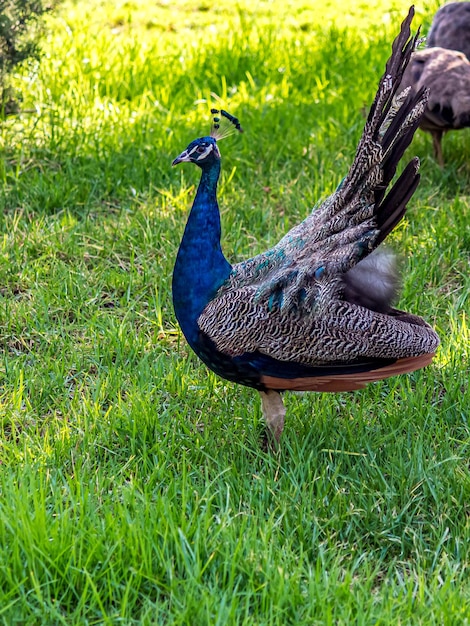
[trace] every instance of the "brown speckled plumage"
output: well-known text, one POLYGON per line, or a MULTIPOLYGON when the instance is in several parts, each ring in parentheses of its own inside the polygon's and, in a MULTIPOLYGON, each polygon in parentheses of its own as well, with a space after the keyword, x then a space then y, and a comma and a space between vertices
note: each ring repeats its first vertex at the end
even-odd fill
POLYGON ((409 65, 404 75, 401 88, 410 86, 413 93, 424 87, 429 89, 429 101, 424 115, 420 123, 422 129, 431 133, 433 141, 434 153, 441 168, 444 164, 442 149, 442 137, 445 132, 470 127, 470 62, 464 54, 455 50, 451 50, 440 47, 432 47, 416 51, 413 55, 409 65))
POLYGON ((470 59, 470 2, 452 2, 441 7, 435 14, 427 39, 427 47, 440 47, 459 51, 463 53, 470 59))
MULTIPOLYGON (((301 223, 288 232, 274 248, 227 270, 226 277, 209 297, 197 299, 204 285, 191 297, 185 271, 191 253, 192 273, 205 279, 213 274, 216 282, 226 262, 218 246, 220 232, 217 219, 214 226, 218 241, 209 240, 215 261, 201 263, 199 250, 203 250, 198 222, 205 225, 207 215, 214 221, 215 195, 210 178, 219 165, 220 155, 208 137, 196 140, 173 162, 191 161, 199 164, 204 173, 180 249, 173 277, 175 310, 189 343, 204 362, 225 378, 257 388, 261 394, 264 416, 271 432, 278 441, 282 431, 285 411, 278 392, 287 389, 331 391, 355 390, 370 382, 423 367, 430 362, 440 341, 432 328, 419 317, 394 309, 391 302, 397 289, 396 272, 391 254, 376 249, 404 216, 407 204, 419 182, 419 160, 411 160, 396 181, 392 184, 397 165, 410 142, 426 107, 428 93, 424 90, 398 94, 398 88, 417 39, 409 36, 413 12, 412 8, 395 42, 350 170, 336 191, 301 223), (188 313, 191 307, 198 313, 188 313)), ((210 293, 210 282, 205 291, 210 293)))

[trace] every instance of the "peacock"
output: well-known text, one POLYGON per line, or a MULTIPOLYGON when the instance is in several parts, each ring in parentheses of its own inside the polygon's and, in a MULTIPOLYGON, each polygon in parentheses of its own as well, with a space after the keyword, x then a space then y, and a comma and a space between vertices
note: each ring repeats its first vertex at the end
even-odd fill
POLYGON ((335 192, 281 239, 273 248, 250 259, 232 266, 222 253, 220 216, 217 200, 217 184, 222 166, 218 142, 223 135, 222 120, 242 131, 239 120, 225 111, 216 112, 211 135, 196 139, 173 161, 173 165, 185 162, 195 163, 201 170, 201 177, 176 258, 172 280, 173 302, 177 320, 190 347, 207 366, 223 378, 256 389, 260 393, 268 440, 276 447, 284 427, 285 409, 280 392, 289 390, 338 392, 360 389, 370 382, 418 369, 429 364, 439 343, 438 335, 419 317, 393 308, 391 303, 396 289, 396 274, 390 254, 376 250, 404 216, 407 204, 419 183, 419 161, 415 157, 408 163, 387 193, 398 164, 418 125, 427 103, 427 91, 397 94, 397 90, 418 36, 411 36, 410 27, 415 12, 412 6, 395 41, 349 172, 335 192))
POLYGON ((434 155, 441 167, 445 166, 442 148, 442 137, 445 132, 470 127, 470 62, 462 52, 441 47, 430 47, 414 52, 402 80, 401 88, 410 87, 412 91, 417 91, 425 86, 429 89, 428 105, 420 123, 420 128, 431 133, 433 144, 434 155))
POLYGON ((418 90, 425 85, 430 92, 427 108, 419 126, 432 135, 434 155, 440 166, 444 166, 442 146, 442 137, 446 131, 463 129, 470 126, 470 2, 452 2, 441 7, 434 16, 427 40, 427 48, 414 52, 407 68, 400 89, 410 86, 412 90, 418 90))
POLYGON ((460 51, 470 60, 470 2, 452 2, 441 7, 436 13, 433 19, 427 40, 428 47, 440 47, 448 49, 460 51))

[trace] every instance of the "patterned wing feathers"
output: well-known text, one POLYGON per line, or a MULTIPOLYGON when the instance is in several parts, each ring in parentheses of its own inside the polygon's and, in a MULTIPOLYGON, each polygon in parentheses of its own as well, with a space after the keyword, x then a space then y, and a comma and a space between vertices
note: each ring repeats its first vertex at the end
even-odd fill
POLYGON ((208 304, 198 319, 199 329, 212 340, 219 351, 232 357, 259 352, 279 361, 297 363, 311 366, 349 362, 359 359, 399 359, 434 352, 439 342, 437 336, 431 328, 419 318, 419 323, 415 323, 412 317, 405 320, 392 316, 379 313, 345 302, 332 302, 329 308, 320 314, 306 315, 302 312, 287 311, 276 302, 257 301, 254 286, 228 292, 217 297, 208 304))

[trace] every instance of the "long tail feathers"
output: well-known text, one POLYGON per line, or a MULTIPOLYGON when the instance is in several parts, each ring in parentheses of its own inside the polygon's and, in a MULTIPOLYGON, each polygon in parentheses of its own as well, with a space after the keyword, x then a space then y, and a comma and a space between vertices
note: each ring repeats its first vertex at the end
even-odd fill
POLYGON ((252 282, 258 283, 257 299, 274 298, 284 310, 302 306, 305 310, 317 307, 320 301, 326 301, 341 289, 341 278, 378 246, 397 225, 405 214, 407 204, 419 182, 419 159, 412 159, 389 190, 399 162, 411 141, 426 107, 428 95, 426 90, 412 94, 410 89, 397 93, 406 67, 417 42, 419 31, 411 37, 410 25, 415 14, 412 6, 392 47, 392 53, 380 82, 358 145, 352 166, 338 189, 301 223, 288 232, 272 250, 235 267, 231 284, 241 285, 252 282))
POLYGON ((418 172, 419 162, 415 157, 405 168, 396 182, 381 204, 380 210, 377 215, 377 225, 380 232, 375 242, 375 248, 379 245, 397 225, 401 220, 405 214, 407 204, 419 184, 420 176, 418 172))
POLYGON ((375 204, 374 212, 380 232, 371 249, 377 247, 400 221, 405 213, 406 204, 413 194, 419 182, 419 159, 411 161, 385 197, 386 190, 395 174, 398 163, 409 145, 418 126, 425 109, 428 95, 426 90, 421 90, 413 95, 409 93, 397 94, 401 80, 419 36, 419 28, 415 35, 411 38, 410 25, 414 15, 414 8, 411 7, 398 35, 392 46, 392 54, 386 65, 386 70, 381 80, 360 141, 353 164, 342 186, 343 192, 334 204, 344 204, 363 187, 373 192, 375 204), (373 171, 377 167, 381 173, 373 171))

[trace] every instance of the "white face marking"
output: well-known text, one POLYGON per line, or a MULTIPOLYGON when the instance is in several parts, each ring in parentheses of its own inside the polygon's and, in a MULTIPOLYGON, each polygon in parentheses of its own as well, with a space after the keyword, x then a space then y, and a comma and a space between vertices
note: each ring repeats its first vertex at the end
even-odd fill
POLYGON ((210 152, 212 152, 213 148, 213 144, 209 144, 206 148, 204 152, 200 154, 199 155, 196 160, 198 161, 207 157, 210 152))

